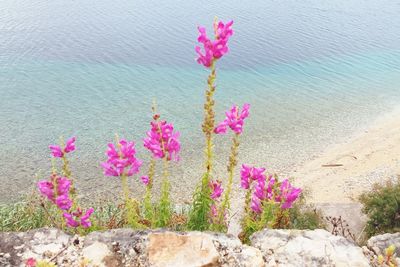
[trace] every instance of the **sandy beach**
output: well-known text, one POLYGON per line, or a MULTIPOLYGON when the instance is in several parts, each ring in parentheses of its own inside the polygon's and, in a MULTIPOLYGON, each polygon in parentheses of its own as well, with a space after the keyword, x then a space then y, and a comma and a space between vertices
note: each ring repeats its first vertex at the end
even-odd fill
POLYGON ((346 142, 329 147, 320 156, 306 163, 292 173, 297 185, 308 188, 310 192, 308 198, 309 202, 316 203, 350 203, 357 202, 357 197, 364 191, 370 189, 372 184, 390 179, 395 179, 400 172, 400 110, 396 110, 372 122, 368 129, 350 138, 346 142))

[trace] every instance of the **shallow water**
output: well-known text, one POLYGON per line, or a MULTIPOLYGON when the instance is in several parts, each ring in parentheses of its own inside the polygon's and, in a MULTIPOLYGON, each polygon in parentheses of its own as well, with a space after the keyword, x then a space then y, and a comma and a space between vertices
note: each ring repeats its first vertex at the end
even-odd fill
MULTIPOLYGON (((34 175, 44 176, 49 166, 48 144, 57 142, 59 136, 76 135, 78 149, 72 159, 76 175, 87 196, 95 190, 112 194, 118 186, 112 179, 103 177, 98 162, 104 158, 106 142, 112 141, 115 133, 138 142, 139 147, 151 117, 150 104, 156 98, 162 116, 175 124, 182 133, 183 152, 181 162, 173 174, 178 198, 187 199, 189 190, 180 189, 193 186, 200 173, 202 136, 200 129, 205 81, 208 72, 195 63, 194 47, 197 35, 196 25, 205 25, 210 29, 214 14, 224 20, 233 19, 235 33, 230 42, 231 52, 218 63, 217 115, 222 120, 224 110, 234 103, 251 103, 251 116, 248 120, 242 139, 241 161, 265 166, 277 171, 284 171, 316 154, 324 147, 363 127, 373 119, 400 104, 400 2, 387 0, 379 1, 352 0, 323 3, 317 0, 301 1, 219 1, 215 3, 201 3, 197 1, 65 1, 61 0, 49 1, 3 0, 0 5, 0 183, 0 202, 9 201, 19 193, 27 191, 33 183, 34 175)), ((220 147, 229 144, 229 137, 217 137, 217 158, 221 159, 216 167, 219 175, 225 169, 226 151, 220 147)), ((140 156, 145 159, 149 156, 140 148, 140 156)), ((134 187, 140 187, 139 181, 134 181, 134 187)))

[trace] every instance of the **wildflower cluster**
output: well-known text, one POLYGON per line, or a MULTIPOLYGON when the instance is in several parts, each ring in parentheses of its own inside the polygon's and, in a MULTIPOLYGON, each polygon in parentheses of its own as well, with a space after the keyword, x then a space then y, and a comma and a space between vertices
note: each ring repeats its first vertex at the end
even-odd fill
MULTIPOLYGON (((214 38, 210 39, 207 35, 204 27, 199 27, 198 41, 200 45, 195 48, 198 55, 197 62, 210 69, 210 73, 207 80, 206 100, 204 106, 204 121, 202 125, 202 129, 205 135, 205 170, 193 196, 193 202, 188 215, 186 228, 190 230, 205 230, 226 231, 229 225, 230 202, 235 170, 238 164, 238 157, 239 139, 244 130, 244 124, 250 113, 250 104, 244 104, 241 109, 235 104, 225 113, 225 117, 219 124, 215 123, 214 101, 216 73, 216 61, 228 52, 228 42, 233 33, 232 27, 233 21, 226 23, 214 21, 214 38), (232 134, 232 142, 227 167, 228 174, 224 187, 222 181, 215 179, 215 174, 213 169, 214 147, 213 139, 215 135, 225 134, 229 132, 232 134)), ((148 173, 139 177, 146 191, 142 201, 132 198, 128 178, 132 179, 134 175, 139 174, 143 161, 137 158, 135 142, 116 137, 116 143, 107 143, 106 160, 100 164, 105 176, 112 177, 117 177, 121 180, 124 203, 120 216, 124 218, 122 225, 128 224, 133 228, 158 227, 170 227, 173 223, 173 219, 178 217, 173 208, 170 197, 169 167, 175 161, 179 161, 181 148, 180 133, 174 129, 173 124, 161 119, 153 104, 153 119, 150 123, 150 129, 143 140, 143 145, 150 153, 148 173), (161 191, 157 200, 153 200, 152 191, 155 177, 156 165, 162 162, 162 168, 161 191)), ((245 214, 242 223, 246 238, 253 232, 267 226, 276 227, 284 225, 288 217, 287 211, 293 204, 299 196, 302 190, 291 185, 288 179, 279 182, 277 176, 265 175, 265 168, 258 168, 243 164, 240 173, 241 179, 240 184, 242 188, 246 190, 245 214)), ((43 180, 38 183, 38 188, 42 196, 50 201, 51 205, 61 210, 63 225, 74 228, 88 228, 92 226, 91 216, 94 212, 93 208, 83 210, 79 205, 76 198, 74 183, 66 155, 74 151, 76 138, 72 136, 65 144, 49 146, 54 160, 58 158, 62 160, 62 170, 59 174, 54 167, 52 174, 48 180, 43 180)))
POLYGON ((302 191, 300 188, 296 188, 291 185, 287 178, 280 182, 277 176, 265 174, 265 168, 259 168, 243 164, 241 168, 241 187, 247 191, 245 202, 245 214, 242 220, 242 227, 244 235, 244 242, 254 231, 267 227, 280 228, 287 227, 289 219, 289 213, 286 211, 291 208, 293 204, 299 197, 302 191))
POLYGON ((244 121, 249 115, 250 104, 245 104, 242 109, 242 113, 239 113, 239 109, 236 105, 232 107, 229 111, 226 112, 226 118, 222 122, 218 124, 214 131, 217 134, 225 134, 227 131, 227 127, 228 127, 236 134, 241 134, 243 130, 244 121))
POLYGON ((255 213, 260 214, 262 211, 262 201, 272 201, 280 204, 280 209, 288 209, 292 207, 293 202, 295 202, 299 196, 302 191, 300 188, 296 188, 291 185, 288 179, 284 179, 282 182, 278 182, 276 176, 275 178, 272 174, 267 177, 264 173, 266 168, 258 168, 243 164, 241 170, 241 185, 243 189, 249 190, 253 189, 253 192, 251 204, 251 208, 255 213), (254 184, 253 188, 251 188, 252 181, 254 184))
MULTIPOLYGON (((38 182, 38 188, 42 196, 46 198, 54 204, 63 212, 63 217, 67 226, 75 228, 79 227, 86 228, 90 227, 91 225, 90 217, 94 210, 93 208, 88 209, 85 214, 77 204, 76 201, 73 197, 72 186, 72 181, 70 177, 58 175, 54 170, 49 180, 42 180, 38 182)), ((70 175, 70 171, 68 168, 68 162, 65 155, 74 151, 76 138, 74 137, 68 139, 65 146, 53 145, 49 146, 51 153, 54 158, 63 158, 63 172, 70 175)))
POLYGON ((232 27, 233 21, 231 21, 225 24, 222 22, 214 22, 214 30, 215 40, 212 40, 207 36, 205 27, 198 27, 199 33, 198 41, 203 47, 203 53, 200 46, 196 46, 195 49, 198 55, 197 62, 207 67, 211 67, 215 60, 220 58, 228 52, 228 48, 227 44, 229 39, 233 33, 232 27))
POLYGON ((144 139, 144 147, 146 148, 153 154, 154 158, 158 158, 161 159, 165 157, 169 160, 173 159, 175 160, 179 160, 178 154, 180 150, 180 146, 179 137, 180 136, 179 132, 174 132, 174 128, 172 124, 165 121, 160 121, 156 120, 151 123, 151 130, 147 132, 147 138, 144 139))
POLYGON ((136 151, 134 142, 130 142, 124 139, 123 139, 118 142, 118 150, 113 143, 108 143, 108 148, 106 153, 107 157, 107 161, 100 164, 104 170, 104 176, 115 176, 117 177, 125 175, 129 177, 137 173, 138 173, 139 169, 142 164, 142 162, 135 157, 136 151))

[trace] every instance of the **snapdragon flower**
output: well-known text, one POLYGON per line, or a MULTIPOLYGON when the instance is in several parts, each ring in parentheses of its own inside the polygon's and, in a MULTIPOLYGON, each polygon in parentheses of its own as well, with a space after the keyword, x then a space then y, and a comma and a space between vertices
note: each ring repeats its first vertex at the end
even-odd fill
POLYGON ((131 176, 139 172, 139 169, 142 164, 142 162, 135 157, 136 153, 135 146, 134 142, 130 142, 123 139, 119 141, 118 150, 113 143, 108 143, 108 148, 106 154, 108 158, 106 162, 102 162, 101 165, 104 170, 104 174, 107 176, 123 176, 121 175, 131 176))
POLYGON ((178 161, 179 157, 178 152, 179 154, 181 148, 179 139, 180 133, 176 131, 174 133, 174 128, 172 124, 165 121, 151 121, 151 129, 147 133, 147 138, 144 139, 144 147, 148 149, 152 153, 154 158, 162 158, 166 157, 168 161, 172 159, 178 161))
POLYGON ((38 188, 41 194, 55 204, 62 210, 66 210, 70 209, 72 205, 72 201, 69 197, 69 191, 71 186, 71 182, 68 178, 55 175, 52 175, 50 180, 43 180, 38 182, 38 188))
POLYGON ((265 180, 265 178, 266 178, 264 174, 265 168, 262 168, 252 167, 248 165, 244 164, 242 164, 241 171, 240 170, 241 178, 241 187, 245 189, 249 189, 251 181, 256 181, 265 180))
POLYGON ((283 208, 281 209, 288 209, 292 207, 294 201, 298 198, 302 191, 302 189, 293 187, 289 182, 288 179, 284 179, 286 180, 283 180, 280 186, 280 195, 278 196, 276 200, 282 203, 281 207, 283 208))
POLYGON ((142 176, 141 179, 142 183, 147 186, 148 185, 150 181, 149 176, 142 176))
POLYGON ((244 104, 242 110, 242 112, 239 112, 239 110, 238 106, 234 105, 230 110, 226 112, 226 116, 225 120, 218 124, 214 131, 217 134, 225 134, 227 131, 227 127, 229 127, 233 132, 237 134, 241 134, 243 130, 244 121, 249 115, 249 111, 250 105, 248 104, 244 104))
POLYGON ((231 29, 233 22, 232 20, 225 24, 222 21, 214 23, 214 30, 215 40, 211 40, 207 35, 205 27, 198 27, 199 32, 198 41, 203 47, 204 53, 200 46, 196 46, 195 50, 198 55, 197 62, 203 65, 208 68, 212 65, 214 61, 220 58, 229 51, 227 44, 229 39, 233 34, 233 30, 231 29))
POLYGON ((73 152, 75 149, 75 144, 76 138, 75 136, 68 139, 64 148, 58 145, 50 145, 49 147, 53 156, 54 157, 61 158, 67 153, 73 152))
POLYGON ((89 208, 84 215, 83 212, 80 208, 77 208, 77 210, 71 213, 65 212, 63 215, 66 220, 67 226, 75 228, 81 226, 84 228, 87 228, 91 226, 90 215, 94 212, 94 208, 89 208))
POLYGON ((211 181, 210 184, 211 191, 211 195, 210 197, 215 200, 222 196, 222 192, 223 194, 223 189, 220 181, 216 180, 218 181, 211 181))

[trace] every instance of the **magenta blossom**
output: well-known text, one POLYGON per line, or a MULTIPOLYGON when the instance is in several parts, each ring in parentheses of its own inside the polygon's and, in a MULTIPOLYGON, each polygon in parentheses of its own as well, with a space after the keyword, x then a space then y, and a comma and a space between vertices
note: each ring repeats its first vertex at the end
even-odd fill
POLYGON ((72 202, 69 198, 69 193, 71 182, 68 178, 52 175, 50 180, 43 180, 38 182, 38 188, 41 194, 57 205, 60 209, 64 210, 68 210, 72 206, 72 202))
POLYGON ((261 204, 261 200, 255 196, 253 196, 251 203, 251 208, 254 212, 259 214, 260 213, 262 212, 261 204))
POLYGON ((215 200, 216 199, 217 199, 222 195, 223 191, 221 184, 221 181, 217 181, 219 180, 215 181, 210 181, 211 194, 211 198, 215 200))
POLYGON ((260 168, 252 167, 248 165, 244 164, 242 164, 241 171, 240 170, 241 178, 241 184, 242 188, 247 189, 249 189, 251 181, 261 180, 265 180, 265 178, 266 178, 264 174, 265 168, 260 168))
POLYGON ((152 153, 154 158, 162 158, 167 157, 167 161, 173 159, 177 161, 179 160, 180 144, 179 138, 180 136, 179 132, 174 132, 174 128, 172 124, 169 124, 165 121, 152 121, 151 124, 151 130, 147 132, 147 138, 144 139, 144 146, 152 153))
POLYGON ((214 204, 212 204, 210 209, 210 213, 211 217, 212 217, 216 218, 218 215, 218 209, 216 205, 214 204))
POLYGON ((93 208, 89 208, 83 216, 83 214, 82 210, 79 208, 78 207, 77 211, 70 213, 65 212, 63 215, 66 220, 67 226, 75 228, 81 226, 84 228, 87 228, 91 226, 90 217, 94 210, 93 208))
POLYGON ((198 27, 199 33, 198 42, 203 45, 204 54, 202 51, 200 46, 196 46, 195 50, 198 55, 197 62, 207 67, 211 67, 214 61, 220 58, 229 51, 227 45, 229 39, 233 34, 233 30, 231 29, 233 22, 233 20, 225 24, 222 21, 214 23, 214 30, 215 40, 210 40, 206 33, 206 29, 203 27, 198 27))
POLYGON ((56 201, 56 205, 62 210, 69 210, 72 206, 72 200, 67 196, 69 195, 61 195, 57 197, 56 201))
POLYGON ((129 142, 125 140, 121 140, 118 145, 118 150, 113 143, 109 143, 108 148, 106 154, 108 158, 106 162, 100 163, 104 170, 104 174, 107 176, 123 176, 121 175, 131 176, 139 172, 139 169, 142 163, 142 162, 135 157, 136 151, 134 146, 134 142, 129 142))
POLYGON ((147 186, 149 184, 149 180, 150 181, 148 176, 142 176, 141 179, 142 183, 147 186))
POLYGON ((54 158, 55 157, 61 158, 66 154, 64 153, 69 153, 74 151, 75 149, 75 145, 76 137, 70 137, 72 138, 68 139, 64 148, 59 147, 61 146, 55 145, 50 145, 49 147, 54 158))
POLYGON ((228 125, 235 134, 241 134, 243 130, 244 121, 249 115, 249 111, 250 105, 248 104, 244 104, 241 113, 239 113, 239 109, 236 105, 231 108, 231 110, 226 112, 226 116, 225 120, 218 124, 214 131, 217 134, 222 134, 226 133, 228 125))
POLYGON ((282 203, 282 209, 287 209, 291 208, 293 203, 299 196, 302 191, 300 188, 296 188, 291 185, 288 180, 289 179, 286 179, 282 181, 280 188, 280 194, 277 198, 276 201, 278 201, 282 203))

